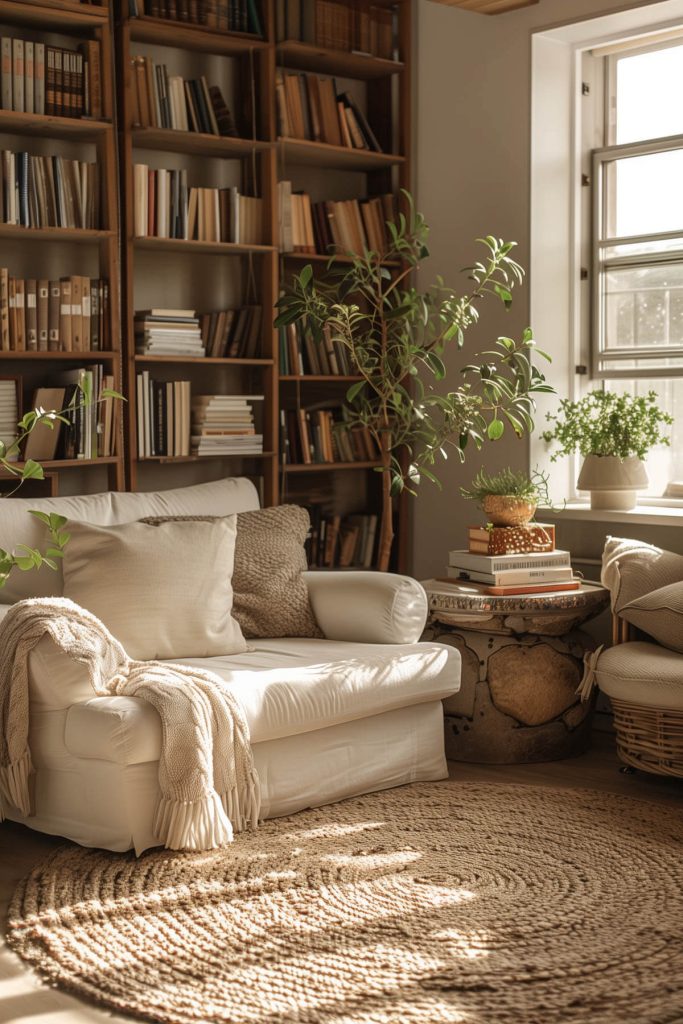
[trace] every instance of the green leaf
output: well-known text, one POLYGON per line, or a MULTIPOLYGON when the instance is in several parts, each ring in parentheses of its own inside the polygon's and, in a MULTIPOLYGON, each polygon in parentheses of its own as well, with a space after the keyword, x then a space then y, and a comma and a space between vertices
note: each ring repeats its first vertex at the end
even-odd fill
POLYGON ((299 282, 303 290, 307 287, 311 281, 313 276, 313 268, 311 264, 306 264, 302 269, 298 276, 299 282))
POLYGON ((356 398, 359 394, 365 385, 365 380, 356 382, 350 386, 346 393, 346 401, 351 404, 356 398))
POLYGON ((128 400, 119 392, 113 389, 107 388, 103 388, 101 392, 101 397, 106 398, 112 398, 124 401, 128 400))
POLYGON ((487 431, 488 438, 493 441, 500 439, 503 435, 504 431, 504 422, 496 418, 489 423, 487 431))
POLYGON ((44 479, 44 474, 43 467, 38 463, 35 460, 29 459, 25 464, 22 470, 22 480, 35 479, 44 479))
POLYGON ((29 510, 29 514, 33 516, 40 521, 49 527, 51 526, 51 522, 50 515, 46 513, 40 511, 34 510, 29 510))
POLYGON ((425 361, 434 374, 436 380, 443 380, 446 375, 446 368, 442 359, 433 352, 429 352, 425 358, 425 361))

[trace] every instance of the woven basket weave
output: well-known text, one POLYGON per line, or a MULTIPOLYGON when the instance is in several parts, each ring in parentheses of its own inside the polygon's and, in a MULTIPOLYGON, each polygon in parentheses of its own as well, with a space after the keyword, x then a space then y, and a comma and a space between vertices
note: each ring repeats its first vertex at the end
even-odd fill
POLYGON ((614 714, 618 754, 625 763, 639 769, 656 774, 683 778, 683 712, 674 710, 643 706, 612 698, 611 702, 614 714))

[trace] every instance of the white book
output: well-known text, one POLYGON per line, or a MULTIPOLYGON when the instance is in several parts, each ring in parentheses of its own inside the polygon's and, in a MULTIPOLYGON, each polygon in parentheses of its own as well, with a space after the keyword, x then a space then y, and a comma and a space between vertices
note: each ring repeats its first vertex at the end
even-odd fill
POLYGON ((45 114, 45 45, 42 43, 34 43, 34 111, 38 114, 45 114))
POLYGON ((13 110, 13 89, 12 84, 13 70, 12 41, 11 37, 3 36, 0 45, 0 83, 2 108, 6 110, 13 110))
POLYGON ((148 225, 148 202, 149 186, 148 182, 149 168, 147 164, 136 164, 134 167, 134 194, 135 198, 134 209, 134 231, 136 237, 146 237, 148 225))
POLYGON ((575 578, 571 567, 556 567, 544 569, 512 570, 490 573, 449 566, 447 575, 451 578, 491 584, 496 586, 562 582, 570 581, 575 578))
POLYGON ((25 112, 30 113, 35 113, 34 98, 34 43, 31 41, 25 41, 24 48, 24 96, 25 112))
POLYGON ((561 567, 571 566, 571 554, 567 551, 558 549, 551 552, 521 555, 513 554, 490 556, 471 553, 465 550, 454 550, 449 553, 449 565, 458 568, 475 570, 488 573, 512 570, 526 570, 538 568, 561 567))

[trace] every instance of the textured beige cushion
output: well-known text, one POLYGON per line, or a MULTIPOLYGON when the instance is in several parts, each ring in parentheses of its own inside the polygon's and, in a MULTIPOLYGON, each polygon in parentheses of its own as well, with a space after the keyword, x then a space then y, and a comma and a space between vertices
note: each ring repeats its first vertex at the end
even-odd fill
MULTIPOLYGON (((645 632, 665 646, 675 651, 683 652, 683 580, 656 590, 622 606, 619 614, 622 618, 645 632)), ((680 671, 683 677, 683 661, 680 671)))
POLYGON ((610 697, 645 706, 664 708, 683 711, 683 660, 680 655, 657 645, 639 641, 621 644, 603 651, 598 661, 596 672, 596 680, 601 691, 610 697))
POLYGON ((608 537, 604 550, 602 562, 601 582, 610 590, 612 610, 620 615, 624 606, 647 594, 673 583, 683 580, 683 556, 660 549, 644 542, 612 537, 608 537))
POLYGON ((239 626, 231 614, 233 597, 231 581, 236 537, 236 519, 234 515, 208 522, 166 522, 157 528, 138 522, 106 527, 74 522, 69 524, 71 539, 65 550, 64 569, 64 595, 98 616, 133 658, 141 660, 215 656, 246 651, 247 646, 239 626))
MULTIPOLYGON (((237 535, 232 583, 234 592, 233 614, 247 638, 303 637, 319 638, 323 636, 312 612, 306 583, 302 574, 307 568, 304 545, 310 526, 309 512, 299 506, 285 505, 238 513, 237 518, 237 535)), ((153 525, 168 521, 161 517, 149 517, 142 521, 153 525)))

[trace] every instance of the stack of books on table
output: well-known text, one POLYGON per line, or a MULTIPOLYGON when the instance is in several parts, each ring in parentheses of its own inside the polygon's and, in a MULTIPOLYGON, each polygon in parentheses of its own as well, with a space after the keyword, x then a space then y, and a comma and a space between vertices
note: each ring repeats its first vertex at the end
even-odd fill
POLYGON ((199 357, 205 356, 206 351, 202 341, 199 319, 194 310, 153 308, 148 310, 136 311, 134 320, 136 352, 142 355, 163 355, 199 357))
POLYGON ((573 573, 570 553, 562 550, 556 550, 531 554, 514 554, 494 555, 474 554, 469 551, 456 550, 449 552, 448 583, 465 583, 476 586, 482 593, 496 596, 576 590, 580 588, 581 582, 573 573))
POLYGON ((230 396, 226 395, 195 395, 192 400, 192 442, 193 454, 201 456, 262 454, 263 448, 263 436, 255 432, 253 403, 264 399, 263 395, 230 396))

